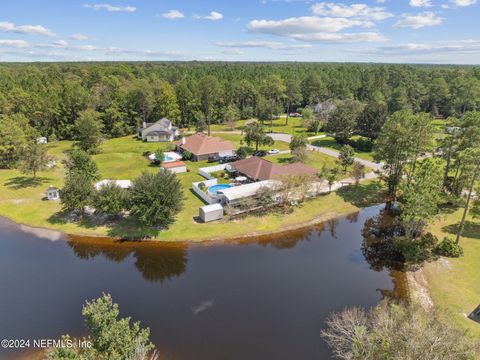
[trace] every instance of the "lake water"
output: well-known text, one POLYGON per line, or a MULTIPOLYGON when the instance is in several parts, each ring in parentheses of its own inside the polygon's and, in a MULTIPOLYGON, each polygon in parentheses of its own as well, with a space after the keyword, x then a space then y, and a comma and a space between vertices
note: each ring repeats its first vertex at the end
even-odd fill
MULTIPOLYGON (((97 297, 103 292, 111 293, 115 302, 119 303, 123 315, 129 315, 151 329, 151 339, 159 350, 162 359, 330 359, 330 353, 319 335, 330 312, 356 305, 367 307, 374 306, 384 295, 402 291, 402 277, 376 266, 374 271, 364 257, 362 250, 362 230, 366 220, 378 214, 382 207, 372 207, 353 215, 310 228, 275 236, 215 245, 165 245, 142 243, 115 243, 100 239, 71 239, 46 232, 40 237, 17 225, 0 219, 0 339, 55 339, 66 332, 76 337, 85 334, 81 314, 81 307, 85 300, 97 297)), ((0 359, 20 354, 0 350, 0 359)))

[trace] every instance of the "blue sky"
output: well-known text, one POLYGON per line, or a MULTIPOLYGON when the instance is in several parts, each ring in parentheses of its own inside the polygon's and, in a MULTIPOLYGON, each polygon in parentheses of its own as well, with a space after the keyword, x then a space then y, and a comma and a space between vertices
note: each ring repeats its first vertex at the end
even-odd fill
POLYGON ((130 0, 106 1, 16 0, 2 3, 0 15, 0 61, 71 61, 94 60, 216 60, 239 61, 310 61, 440 63, 480 64, 480 0, 383 0, 347 1, 269 0, 174 0, 140 1, 130 0))

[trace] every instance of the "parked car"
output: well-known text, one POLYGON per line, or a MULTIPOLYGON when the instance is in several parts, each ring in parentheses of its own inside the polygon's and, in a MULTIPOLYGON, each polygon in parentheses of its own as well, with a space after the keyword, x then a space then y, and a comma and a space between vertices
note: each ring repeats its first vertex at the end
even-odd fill
POLYGON ((268 151, 268 154, 272 155, 277 154, 278 154, 281 152, 277 149, 272 149, 268 151))
POLYGON ((207 160, 208 162, 209 163, 218 162, 220 159, 220 157, 216 156, 210 156, 210 158, 209 156, 207 160))
POLYGON ((253 154, 253 156, 261 157, 265 157, 267 154, 267 152, 262 150, 258 150, 260 151, 255 151, 253 154))
POLYGON ((238 156, 224 156, 219 159, 219 163, 223 163, 221 164, 233 162, 240 160, 240 157, 238 156))

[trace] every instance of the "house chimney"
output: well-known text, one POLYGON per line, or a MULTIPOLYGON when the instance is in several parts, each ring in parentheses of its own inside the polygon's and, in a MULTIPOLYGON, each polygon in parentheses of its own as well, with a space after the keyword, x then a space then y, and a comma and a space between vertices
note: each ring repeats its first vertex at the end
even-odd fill
POLYGON ((146 128, 147 126, 147 124, 144 120, 143 122, 143 128, 146 128))
POLYGON ((186 143, 186 139, 183 135, 182 140, 182 145, 185 145, 186 143))

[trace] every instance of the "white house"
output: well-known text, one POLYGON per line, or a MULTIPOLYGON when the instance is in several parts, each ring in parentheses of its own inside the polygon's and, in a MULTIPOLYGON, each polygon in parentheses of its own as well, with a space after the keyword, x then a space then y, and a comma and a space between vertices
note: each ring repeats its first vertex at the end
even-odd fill
POLYGON ((51 186, 50 185, 46 191, 46 196, 48 200, 59 200, 60 198, 60 192, 58 188, 51 186))
POLYGON ((176 137, 180 135, 178 128, 174 127, 171 121, 166 118, 162 118, 154 123, 148 123, 144 122, 142 127, 138 128, 138 137, 147 142, 170 142, 174 141, 176 137))
POLYGON ((37 144, 47 144, 48 142, 47 138, 45 137, 40 137, 36 139, 37 144))

